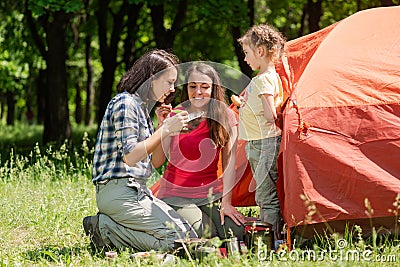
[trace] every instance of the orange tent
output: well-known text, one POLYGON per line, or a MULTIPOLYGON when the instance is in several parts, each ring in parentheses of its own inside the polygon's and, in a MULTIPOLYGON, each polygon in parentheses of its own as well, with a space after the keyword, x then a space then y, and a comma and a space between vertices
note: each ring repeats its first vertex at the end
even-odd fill
POLYGON ((338 221, 343 226, 342 222, 373 218, 377 222, 384 219, 394 224, 394 211, 398 208, 393 205, 400 190, 400 7, 388 7, 361 11, 320 31, 289 42, 287 46, 287 54, 278 68, 292 98, 284 114, 284 130, 281 148, 281 159, 279 167, 283 176, 279 181, 280 197, 284 219, 290 227, 299 225, 338 221))

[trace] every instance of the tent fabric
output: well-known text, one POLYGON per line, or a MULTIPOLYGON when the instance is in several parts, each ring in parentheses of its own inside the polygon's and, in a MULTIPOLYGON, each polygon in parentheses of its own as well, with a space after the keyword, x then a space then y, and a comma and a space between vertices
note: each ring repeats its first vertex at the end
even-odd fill
POLYGON ((291 92, 291 101, 284 114, 285 127, 281 146, 280 165, 279 193, 283 215, 289 227, 340 220, 394 216, 390 209, 397 209, 393 205, 400 190, 400 7, 387 7, 361 11, 316 33, 288 42, 286 55, 279 67, 279 71, 287 90, 291 92), (368 209, 368 201, 372 207, 368 209))
MULTIPOLYGON (((256 206, 255 197, 255 192, 256 186, 255 181, 253 178, 251 168, 246 157, 246 153, 245 149, 246 141, 242 140, 238 140, 236 156, 236 164, 235 168, 236 174, 236 181, 235 186, 233 190, 232 197, 232 205, 236 207, 256 206)), ((233 104, 229 107, 235 111, 236 116, 238 116, 238 110, 233 104)))

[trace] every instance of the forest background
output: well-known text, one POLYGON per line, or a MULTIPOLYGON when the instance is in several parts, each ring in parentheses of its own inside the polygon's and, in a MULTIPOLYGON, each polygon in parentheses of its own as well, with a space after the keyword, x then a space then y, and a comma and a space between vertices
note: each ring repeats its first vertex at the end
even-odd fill
MULTIPOLYGON (((107 104, 115 93, 115 86, 121 76, 139 56, 148 50, 154 48, 168 49, 176 53, 182 62, 204 60, 222 63, 239 70, 250 77, 252 72, 243 60, 244 56, 236 40, 252 25, 267 22, 279 29, 290 40, 314 32, 338 21, 360 10, 383 6, 399 5, 399 0, 334 0, 219 0, 167 0, 25 0, 21 1, 1 0, 0 6, 0 126, 4 129, 19 123, 28 123, 42 126, 41 131, 40 143, 46 144, 50 142, 61 144, 66 140, 71 140, 74 126, 89 126, 96 131, 107 104)), ((8 153, 13 144, 2 144, 2 151, 8 153)), ((34 147, 34 142, 29 149, 34 147)))

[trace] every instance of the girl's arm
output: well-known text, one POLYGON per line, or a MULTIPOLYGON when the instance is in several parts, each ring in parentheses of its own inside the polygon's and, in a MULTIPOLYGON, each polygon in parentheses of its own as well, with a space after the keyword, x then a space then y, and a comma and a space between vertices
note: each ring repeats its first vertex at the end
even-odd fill
POLYGON ((261 100, 263 105, 264 115, 265 119, 270 122, 275 122, 276 118, 277 120, 277 115, 275 105, 274 96, 269 94, 265 94, 261 95, 261 100))
POLYGON ((221 220, 221 225, 224 225, 224 216, 229 216, 237 225, 244 224, 245 220, 243 215, 239 212, 232 205, 232 195, 236 180, 236 175, 235 168, 236 158, 237 136, 237 125, 232 128, 232 134, 229 141, 222 150, 223 182, 223 195, 222 199, 220 212, 221 220))

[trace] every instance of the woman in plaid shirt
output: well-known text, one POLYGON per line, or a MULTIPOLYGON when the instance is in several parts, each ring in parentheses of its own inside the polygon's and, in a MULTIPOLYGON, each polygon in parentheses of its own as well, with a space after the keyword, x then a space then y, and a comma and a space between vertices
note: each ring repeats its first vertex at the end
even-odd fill
POLYGON ((139 251, 153 250, 162 250, 167 251, 173 248, 174 240, 180 238, 197 236, 189 224, 169 206, 153 196, 145 183, 152 173, 151 154, 164 138, 178 133, 183 127, 187 126, 187 112, 183 112, 164 121, 163 125, 155 131, 148 111, 157 102, 163 103, 167 96, 174 91, 174 87, 177 76, 177 67, 178 60, 174 55, 162 50, 152 50, 138 59, 121 79, 117 87, 118 93, 109 103, 104 116, 99 130, 95 147, 93 165, 93 182, 96 186, 96 199, 99 211, 97 215, 84 218, 83 223, 86 234, 91 237, 91 245, 96 249, 103 249, 107 247, 113 247, 120 248, 129 247, 139 251))

